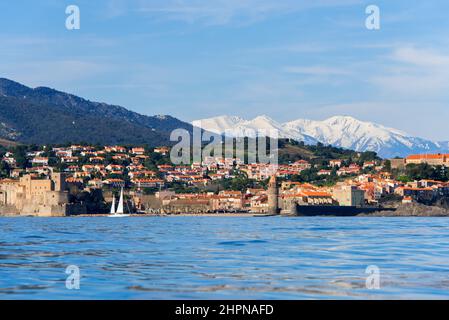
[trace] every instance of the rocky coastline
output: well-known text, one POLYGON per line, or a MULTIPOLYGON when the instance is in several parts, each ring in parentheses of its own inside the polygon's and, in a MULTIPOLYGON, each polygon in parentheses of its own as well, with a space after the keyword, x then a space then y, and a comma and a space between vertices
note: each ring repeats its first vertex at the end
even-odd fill
POLYGON ((449 209, 445 207, 441 206, 433 205, 426 205, 418 203, 405 203, 407 204, 399 203, 394 203, 396 204, 391 204, 385 207, 392 208, 396 208, 396 211, 388 211, 384 210, 368 214, 363 214, 357 215, 363 217, 449 217, 449 209))

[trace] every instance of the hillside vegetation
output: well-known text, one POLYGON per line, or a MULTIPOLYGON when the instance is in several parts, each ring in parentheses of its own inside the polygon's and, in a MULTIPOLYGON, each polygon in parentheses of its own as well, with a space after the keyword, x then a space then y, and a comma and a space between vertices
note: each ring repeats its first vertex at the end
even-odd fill
POLYGON ((147 116, 139 114, 118 106, 94 102, 66 93, 43 87, 33 89, 7 79, 0 79, 0 138, 30 144, 47 144, 78 143, 82 142, 104 144, 146 144, 154 146, 170 144, 169 138, 172 130, 179 128, 193 130, 191 125, 170 116, 147 116))

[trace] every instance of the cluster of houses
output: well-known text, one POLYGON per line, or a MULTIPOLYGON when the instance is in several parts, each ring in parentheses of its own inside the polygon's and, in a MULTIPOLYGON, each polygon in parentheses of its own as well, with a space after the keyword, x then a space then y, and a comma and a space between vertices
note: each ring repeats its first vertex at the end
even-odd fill
MULTIPOLYGON (((286 210, 294 203, 302 205, 327 205, 363 207, 369 205, 373 206, 378 205, 381 198, 388 195, 396 195, 401 198, 403 203, 418 202, 430 202, 440 197, 449 197, 449 183, 445 183, 431 180, 422 180, 404 184, 391 178, 388 173, 382 172, 375 174, 362 174, 338 183, 331 187, 320 187, 307 183, 284 181, 280 184, 279 196, 280 210, 286 210)), ((221 191, 217 193, 177 194, 171 191, 163 191, 156 193, 156 197, 160 200, 166 212, 250 212, 267 212, 269 206, 267 189, 249 189, 240 191, 221 191)))
MULTIPOLYGON (((25 174, 28 174, 36 178, 43 178, 50 175, 55 169, 57 165, 63 165, 61 171, 67 174, 67 183, 78 185, 80 187, 101 188, 105 186, 124 186, 127 180, 134 186, 139 188, 150 187, 164 187, 164 180, 158 179, 155 171, 149 170, 145 167, 145 161, 150 158, 146 153, 146 149, 141 147, 129 148, 129 149, 122 146, 107 146, 100 150, 92 146, 73 145, 69 147, 55 147, 50 150, 55 156, 57 160, 57 164, 50 164, 51 158, 43 155, 50 153, 45 148, 42 150, 27 152, 26 156, 31 164, 31 166, 26 168, 16 168, 16 160, 11 152, 7 152, 1 160, 7 163, 12 169, 10 173, 11 178, 17 178, 25 174)), ((166 156, 170 150, 166 147, 154 148, 154 153, 159 153, 166 156)))
MULTIPOLYGON (((167 183, 180 182, 189 185, 205 185, 214 181, 233 178, 236 170, 246 174, 249 179, 260 181, 266 180, 273 175, 284 178, 300 174, 303 170, 312 168, 312 164, 305 160, 299 160, 293 163, 281 165, 255 163, 246 165, 242 160, 234 158, 205 157, 201 163, 194 163, 190 165, 173 165, 168 161, 164 164, 158 165, 150 170, 145 164, 150 157, 148 150, 142 147, 127 148, 123 146, 106 146, 102 148, 91 146, 72 145, 68 147, 57 147, 47 150, 30 151, 26 154, 31 166, 24 169, 16 168, 16 160, 10 151, 5 154, 2 160, 11 166, 11 178, 18 178, 25 174, 40 176, 48 175, 57 163, 68 176, 68 183, 100 188, 109 185, 115 186, 120 185, 134 186, 138 188, 164 188, 167 183), (51 158, 47 156, 50 151, 57 158, 56 164, 51 162, 51 158)), ((368 162, 361 166, 353 163, 344 166, 344 160, 330 160, 329 166, 319 171, 317 175, 331 175, 334 169, 336 175, 341 176, 359 174, 365 167, 376 167, 376 162, 368 162)), ((171 152, 168 147, 154 148, 153 152, 166 156, 171 152)))
MULTIPOLYGON (((159 147, 150 151, 142 147, 106 146, 101 148, 92 146, 73 145, 66 147, 55 147, 49 150, 44 147, 39 150, 25 153, 30 165, 25 168, 17 168, 17 160, 11 152, 7 152, 1 160, 10 166, 10 177, 0 182, 0 188, 25 176, 35 180, 51 179, 58 172, 62 173, 67 185, 74 185, 81 189, 103 189, 107 187, 124 187, 132 189, 135 195, 147 188, 156 189, 152 200, 135 200, 142 211, 157 208, 161 211, 174 212, 229 212, 240 211, 265 212, 268 206, 268 195, 265 189, 252 189, 236 191, 223 190, 219 192, 191 194, 176 194, 167 187, 174 183, 181 183, 187 186, 206 186, 217 181, 234 178, 237 173, 245 173, 249 179, 263 181, 273 176, 278 177, 282 182, 279 191, 279 198, 281 210, 293 202, 308 205, 332 205, 351 206, 376 205, 382 197, 392 194, 402 197, 403 202, 429 202, 439 197, 449 196, 449 184, 440 181, 424 180, 407 183, 403 183, 392 178, 390 173, 383 171, 382 163, 378 161, 367 161, 362 164, 349 163, 344 160, 330 160, 326 167, 316 168, 318 176, 333 175, 340 177, 340 182, 333 186, 318 187, 314 185, 288 181, 290 177, 315 166, 305 160, 299 160, 293 163, 280 165, 268 164, 245 164, 242 160, 233 158, 205 157, 202 162, 189 165, 172 165, 167 159, 171 150, 167 147, 159 147), (158 165, 150 161, 153 153, 157 153, 168 161, 158 165)), ((448 163, 449 155, 419 155, 402 159, 404 163, 421 163, 427 161, 432 164, 448 163)), ((400 161, 396 159, 392 165, 400 165, 400 161)))

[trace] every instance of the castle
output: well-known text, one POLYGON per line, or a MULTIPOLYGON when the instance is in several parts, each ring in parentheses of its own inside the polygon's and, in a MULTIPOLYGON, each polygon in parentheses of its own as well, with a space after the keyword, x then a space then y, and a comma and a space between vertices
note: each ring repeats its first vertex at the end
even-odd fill
POLYGON ((43 216, 66 216, 66 215, 83 213, 83 209, 81 205, 70 204, 68 188, 66 182, 66 175, 63 173, 55 173, 53 172, 50 177, 44 179, 36 178, 30 175, 26 175, 17 180, 8 179, 0 182, 0 215, 20 215, 43 216))

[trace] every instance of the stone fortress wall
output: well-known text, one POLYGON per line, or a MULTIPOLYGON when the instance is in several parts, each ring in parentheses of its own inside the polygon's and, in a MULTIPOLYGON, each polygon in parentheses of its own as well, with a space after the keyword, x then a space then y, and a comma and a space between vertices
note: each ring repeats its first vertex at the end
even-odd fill
POLYGON ((52 173, 50 178, 42 179, 34 178, 30 175, 23 176, 18 180, 5 180, 0 183, 0 215, 48 216, 64 216, 74 214, 84 214, 82 206, 69 203, 69 193, 67 185, 65 181, 66 177, 65 173, 52 173))

